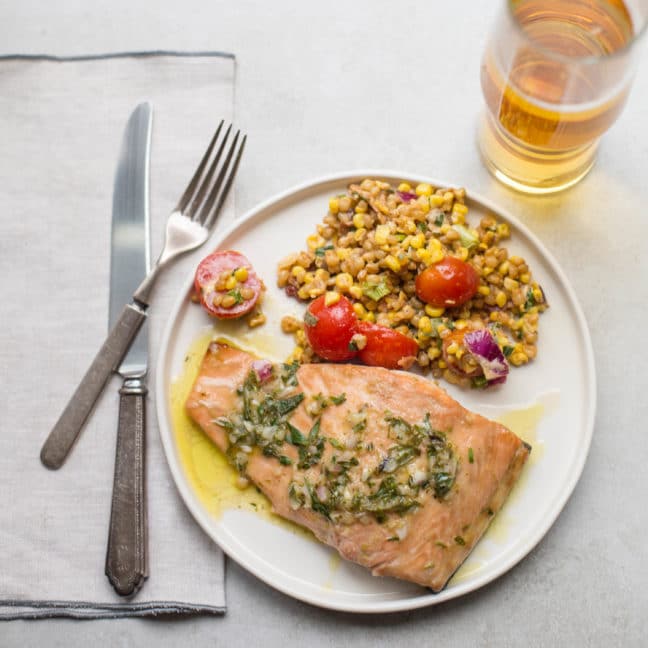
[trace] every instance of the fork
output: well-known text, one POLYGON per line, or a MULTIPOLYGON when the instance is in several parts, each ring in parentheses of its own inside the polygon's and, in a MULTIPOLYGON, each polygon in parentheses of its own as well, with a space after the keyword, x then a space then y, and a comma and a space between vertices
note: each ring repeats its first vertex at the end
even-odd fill
POLYGON ((175 208, 168 217, 164 245, 161 253, 153 267, 134 293, 132 303, 126 305, 95 358, 42 447, 40 457, 43 464, 52 469, 60 468, 70 452, 98 398, 112 373, 120 364, 146 317, 154 284, 162 269, 180 255, 200 247, 209 237, 235 178, 247 138, 237 131, 227 150, 223 164, 219 165, 232 129, 231 124, 227 129, 211 163, 212 154, 223 128, 225 121, 221 121, 199 165, 175 208))

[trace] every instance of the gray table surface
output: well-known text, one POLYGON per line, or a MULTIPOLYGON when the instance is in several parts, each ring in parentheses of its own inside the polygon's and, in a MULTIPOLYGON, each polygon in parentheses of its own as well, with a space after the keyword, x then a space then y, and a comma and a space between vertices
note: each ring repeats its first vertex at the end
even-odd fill
POLYGON ((227 577, 228 613, 224 618, 193 618, 182 620, 143 620, 10 622, 0 625, 0 646, 152 645, 305 646, 354 645, 525 646, 648 646, 648 560, 645 464, 648 457, 648 377, 644 336, 648 299, 648 181, 648 57, 645 52, 628 105, 603 142, 596 167, 579 186, 555 198, 523 198, 496 184, 482 167, 474 150, 474 131, 481 104, 478 73, 480 57, 496 3, 387 1, 323 2, 191 0, 154 2, 62 0, 46 4, 35 0, 0 0, 0 53, 74 54, 157 49, 223 49, 237 55, 236 115, 238 124, 249 133, 249 150, 236 185, 239 215, 270 195, 316 175, 352 168, 392 168, 427 174, 466 185, 512 211, 540 237, 566 271, 582 305, 592 333, 598 376, 598 407, 592 447, 581 480, 558 520, 537 547, 514 569, 480 591, 442 605, 408 613, 373 617, 323 611, 280 595, 229 561, 227 577))

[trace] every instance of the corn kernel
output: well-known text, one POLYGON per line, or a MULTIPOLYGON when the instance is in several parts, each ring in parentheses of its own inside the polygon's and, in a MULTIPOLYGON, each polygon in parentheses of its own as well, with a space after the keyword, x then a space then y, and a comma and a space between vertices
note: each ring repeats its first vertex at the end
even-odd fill
POLYGON ((357 242, 358 241, 362 240, 367 231, 364 227, 361 227, 354 232, 354 238, 357 242))
POLYGON ((335 215, 339 213, 339 202, 337 198, 331 198, 329 201, 329 210, 331 214, 335 215))
POLYGON ((528 356, 523 352, 513 352, 509 357, 509 361, 515 366, 519 366, 528 362, 528 356))
POLYGON ((447 363, 443 360, 439 360, 438 364, 439 368, 443 369, 447 368, 447 363))
POLYGON ((358 215, 359 212, 359 214, 367 212, 368 208, 368 205, 366 201, 362 200, 356 205, 356 206, 354 210, 358 215))
POLYGON ((417 230, 416 224, 413 220, 409 220, 404 223, 403 229, 410 234, 414 234, 417 230))
POLYGON ((421 316, 418 322, 418 329, 423 333, 432 333, 432 326, 430 318, 426 316, 421 316))
POLYGON ((459 347, 455 354, 455 356, 459 361, 464 354, 464 350, 460 347, 459 347))
POLYGON ((349 294, 356 299, 361 299, 363 295, 362 289, 359 285, 355 284, 349 288, 348 291, 349 294))
POLYGON ((395 272, 399 272, 401 269, 401 265, 397 258, 390 254, 384 260, 385 265, 395 272))
POLYGON ((416 255, 420 261, 424 263, 428 267, 432 262, 431 260, 432 256, 431 252, 427 248, 424 248, 416 250, 416 255))
POLYGON ((329 306, 333 305, 339 301, 340 301, 340 294, 335 291, 326 291, 325 296, 325 301, 324 299, 325 306, 329 306))
POLYGON ((296 346, 291 355, 292 360, 298 360, 302 357, 304 350, 302 347, 296 346))
POLYGON ((390 233, 389 226, 382 224, 376 227, 375 234, 375 242, 379 245, 383 245, 387 243, 388 239, 390 233))
POLYGON ((426 194, 422 196, 421 195, 417 201, 418 205, 423 214, 427 214, 430 210, 430 205, 429 198, 426 194))
POLYGON ((436 194, 430 197, 430 205, 437 208, 443 205, 445 201, 444 200, 443 196, 436 194))
POLYGON ((304 277, 306 273, 306 270, 301 266, 294 266, 291 271, 291 273, 298 281, 302 282, 304 277))
POLYGON ((358 302, 357 302, 353 304, 353 309, 358 318, 362 318, 366 315, 367 311, 366 310, 362 304, 358 302))
POLYGON ((522 283, 524 284, 528 284, 530 280, 530 274, 528 273, 522 273, 519 278, 522 283))
POLYGON ((486 277, 492 273, 494 269, 488 266, 487 266, 482 269, 482 272, 485 277, 486 277))
POLYGON ((363 213, 356 213, 353 218, 353 224, 356 229, 359 229, 364 227, 364 217, 363 213))
POLYGON ((314 280, 314 274, 311 272, 306 272, 304 275, 303 280, 305 284, 312 283, 314 280))
POLYGON ((463 261, 466 261, 468 257, 469 252, 467 248, 462 246, 458 249, 457 254, 458 258, 463 261))
POLYGON ((372 312, 370 311, 369 310, 363 318, 364 321, 373 322, 371 323, 375 322, 375 314, 372 312))
POLYGON ((488 286, 482 285, 478 287, 478 293, 479 293, 484 296, 488 296, 490 293, 490 289, 488 286))
POLYGON ((459 319, 455 321, 455 328, 459 330, 463 330, 468 325, 467 321, 462 319, 459 319))
POLYGON ((238 282, 235 276, 231 275, 232 276, 229 276, 225 283, 225 287, 227 290, 231 290, 235 288, 238 282))
POLYGON ((246 281, 248 277, 248 269, 245 267, 238 267, 234 272, 234 276, 237 281, 242 283, 246 281))
POLYGON ((459 350, 459 346, 456 342, 452 342, 452 343, 448 345, 447 349, 446 349, 448 354, 454 355, 459 350))
POLYGON ((432 238, 428 244, 428 249, 430 253, 430 263, 436 263, 440 261, 445 257, 445 253, 442 245, 440 241, 436 238, 432 238))
POLYGON ((299 299, 305 300, 309 299, 309 293, 308 289, 304 286, 302 286, 298 291, 297 295, 298 295, 299 299))
POLYGON ((504 307, 507 301, 507 297, 505 293, 501 291, 499 291, 497 295, 495 300, 497 305, 502 308, 504 307))
POLYGON ((452 202, 454 199, 454 194, 452 191, 448 191, 443 194, 444 203, 445 202, 452 202))
POLYGON ((353 277, 348 273, 344 272, 337 275, 335 279, 335 284, 338 289, 342 291, 348 291, 353 284, 353 277))
POLYGON ((459 203, 455 203, 453 206, 452 212, 455 214, 459 215, 459 214, 465 217, 468 212, 468 208, 465 204, 459 203))
POLYGON ((411 192, 411 188, 412 189, 410 184, 405 182, 403 182, 398 185, 398 191, 402 192, 407 193, 411 192))
POLYGON ((336 253, 338 257, 340 260, 344 260, 348 259, 351 254, 351 250, 348 248, 338 248, 340 247, 336 248, 336 253))
POLYGON ((499 265, 498 270, 499 274, 503 276, 505 276, 508 272, 510 265, 508 261, 504 261, 499 265))
POLYGON ((505 289, 509 291, 512 291, 518 288, 519 284, 516 280, 512 279, 509 277, 505 277, 503 283, 505 289))
POLYGON ((426 305, 424 310, 429 317, 435 318, 440 317, 444 314, 445 310, 445 308, 436 308, 428 304, 429 305, 426 305))
MULTIPOLYGON (((422 233, 420 233, 411 237, 409 241, 409 245, 414 248, 418 249, 422 248, 425 243, 425 235, 422 233)), ((402 242, 405 243, 405 241, 402 242)))
POLYGON ((441 350, 437 347, 431 347, 427 352, 428 357, 432 360, 433 360, 437 358, 441 355, 441 350))
POLYGON ((496 321, 498 320, 498 313, 493 311, 493 312, 490 313, 490 320, 495 322, 496 321))
POLYGON ((502 238, 508 238, 510 235, 510 229, 508 224, 506 223, 501 223, 497 225, 497 231, 498 235, 502 238))
POLYGON ((318 234, 314 234, 307 237, 307 244, 310 250, 315 250, 322 246, 325 242, 323 238, 318 234))
POLYGON ((415 193, 419 196, 430 196, 432 193, 432 186, 427 183, 421 183, 416 186, 415 193))

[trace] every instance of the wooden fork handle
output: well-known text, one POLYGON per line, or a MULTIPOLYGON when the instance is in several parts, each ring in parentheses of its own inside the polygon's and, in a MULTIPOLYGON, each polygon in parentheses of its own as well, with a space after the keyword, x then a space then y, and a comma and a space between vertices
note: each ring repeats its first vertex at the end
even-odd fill
POLYGON ((146 317, 146 311, 137 305, 130 304, 125 306, 121 314, 95 358, 42 447, 40 457, 43 464, 48 468, 57 469, 61 467, 70 452, 98 398, 110 376, 119 366, 146 317))

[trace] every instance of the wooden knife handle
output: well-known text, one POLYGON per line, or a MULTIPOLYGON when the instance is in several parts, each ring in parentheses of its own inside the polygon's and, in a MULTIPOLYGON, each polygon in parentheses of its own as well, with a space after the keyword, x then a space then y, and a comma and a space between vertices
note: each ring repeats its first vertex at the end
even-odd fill
POLYGON ((120 393, 120 404, 110 524, 106 559, 105 572, 116 592, 122 596, 130 596, 139 590, 148 576, 147 517, 145 478, 145 447, 146 435, 145 402, 147 390, 141 378, 126 378, 120 393))
POLYGON ((146 311, 134 305, 126 305, 87 372, 43 445, 40 456, 42 462, 47 468, 58 469, 63 464, 81 431, 83 426, 110 376, 119 366, 146 317, 146 311))

